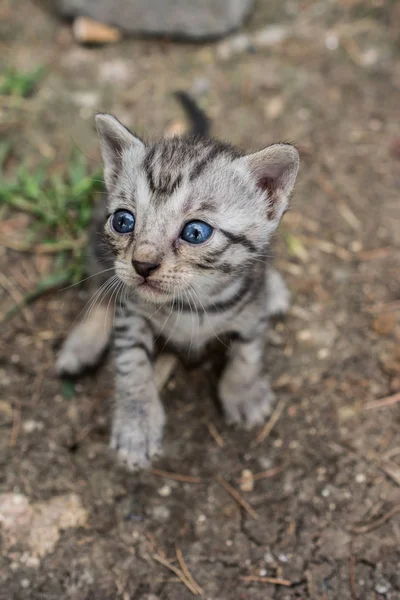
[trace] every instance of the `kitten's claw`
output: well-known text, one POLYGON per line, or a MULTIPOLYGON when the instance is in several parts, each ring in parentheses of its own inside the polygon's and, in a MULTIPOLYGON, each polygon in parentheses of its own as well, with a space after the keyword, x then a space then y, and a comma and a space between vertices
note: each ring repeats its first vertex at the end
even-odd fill
POLYGON ((275 399, 274 395, 270 387, 267 377, 263 377, 255 380, 249 384, 240 387, 234 386, 230 386, 228 381, 222 381, 220 387, 220 397, 227 423, 231 425, 237 425, 249 429, 262 424, 271 413, 275 399))

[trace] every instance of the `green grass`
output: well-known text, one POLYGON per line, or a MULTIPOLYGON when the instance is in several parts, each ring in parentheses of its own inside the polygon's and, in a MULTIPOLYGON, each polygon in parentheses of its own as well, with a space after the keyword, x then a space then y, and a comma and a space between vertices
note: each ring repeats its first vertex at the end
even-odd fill
POLYGON ((28 97, 33 94, 38 84, 45 74, 45 70, 42 66, 28 72, 22 72, 9 66, 4 72, 0 78, 0 95, 12 96, 22 98, 28 97))
POLYGON ((39 251, 55 255, 54 269, 47 279, 38 283, 37 289, 27 296, 26 301, 30 302, 49 289, 79 281, 85 274, 85 252, 87 232, 92 218, 94 193, 103 188, 102 177, 100 171, 90 172, 86 158, 79 152, 72 153, 63 174, 49 174, 51 164, 44 164, 34 170, 28 169, 26 165, 20 165, 10 177, 5 172, 5 164, 10 148, 3 144, 0 148, 0 214, 2 218, 10 211, 21 211, 28 214, 32 217, 25 241, 18 249, 25 251, 39 251))

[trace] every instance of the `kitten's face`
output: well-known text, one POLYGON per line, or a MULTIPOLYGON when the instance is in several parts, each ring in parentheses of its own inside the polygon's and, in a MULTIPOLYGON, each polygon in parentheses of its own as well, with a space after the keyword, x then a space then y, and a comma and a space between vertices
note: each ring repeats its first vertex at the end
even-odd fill
POLYGON ((109 194, 109 217, 105 226, 105 233, 114 252, 116 273, 123 282, 133 287, 144 300, 158 304, 170 300, 196 305, 209 301, 216 292, 220 291, 264 256, 271 236, 287 206, 287 198, 293 185, 298 165, 297 151, 290 145, 276 145, 263 152, 269 155, 263 159, 257 154, 245 157, 229 146, 212 141, 177 138, 162 141, 152 146, 146 146, 110 116, 100 115, 97 120, 105 166, 105 179, 109 194))

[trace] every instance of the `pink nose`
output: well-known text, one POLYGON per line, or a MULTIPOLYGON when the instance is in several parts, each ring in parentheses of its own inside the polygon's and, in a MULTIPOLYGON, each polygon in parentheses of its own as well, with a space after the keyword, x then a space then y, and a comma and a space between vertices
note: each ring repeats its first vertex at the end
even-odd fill
POLYGON ((161 265, 152 263, 133 260, 132 263, 135 270, 137 274, 138 274, 145 278, 148 278, 152 272, 156 270, 156 269, 161 265))

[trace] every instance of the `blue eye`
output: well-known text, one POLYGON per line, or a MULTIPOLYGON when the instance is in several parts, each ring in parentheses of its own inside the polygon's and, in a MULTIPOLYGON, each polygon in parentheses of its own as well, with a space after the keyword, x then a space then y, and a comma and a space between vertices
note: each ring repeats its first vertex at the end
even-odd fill
POLYGON ((185 225, 181 233, 181 238, 187 242, 193 244, 200 244, 204 242, 209 239, 212 234, 213 230, 211 226, 204 222, 200 221, 191 221, 185 225))
POLYGON ((133 231, 135 223, 135 218, 133 214, 126 210, 119 210, 113 215, 112 220, 112 226, 115 231, 122 234, 129 233, 133 231))

